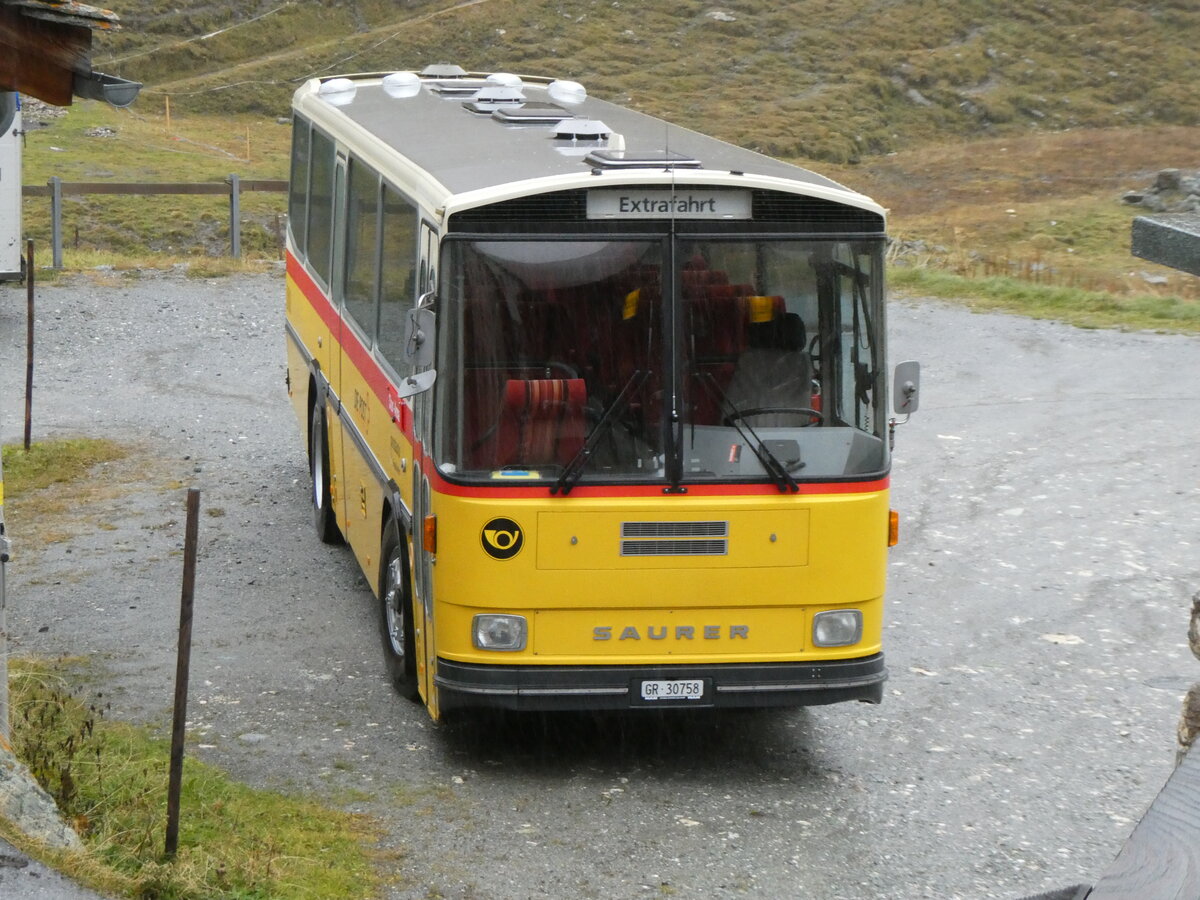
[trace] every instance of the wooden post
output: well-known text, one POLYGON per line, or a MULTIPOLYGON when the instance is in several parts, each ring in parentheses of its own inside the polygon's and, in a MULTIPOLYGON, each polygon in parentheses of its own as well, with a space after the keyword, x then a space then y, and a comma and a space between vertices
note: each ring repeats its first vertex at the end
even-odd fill
POLYGON ((231 174, 228 179, 230 194, 230 225, 231 257, 240 259, 241 253, 240 230, 240 177, 235 174, 231 174))
POLYGON ((52 268, 59 269, 63 268, 62 253, 62 182, 60 176, 52 176, 48 181, 51 199, 52 259, 52 268))
POLYGON ((188 490, 183 579, 181 597, 179 633, 171 751, 170 755, 165 856, 173 859, 177 850, 187 701, 192 635, 193 604, 200 490, 193 488, 188 490))
POLYGON ((165 124, 167 133, 169 134, 171 130, 171 118, 170 99, 168 94, 165 98, 165 124))
POLYGON ((26 260, 27 314, 27 354, 26 377, 24 435, 24 449, 29 452, 31 441, 32 395, 34 364, 34 323, 35 307, 34 298, 35 274, 33 241, 28 239, 26 260))

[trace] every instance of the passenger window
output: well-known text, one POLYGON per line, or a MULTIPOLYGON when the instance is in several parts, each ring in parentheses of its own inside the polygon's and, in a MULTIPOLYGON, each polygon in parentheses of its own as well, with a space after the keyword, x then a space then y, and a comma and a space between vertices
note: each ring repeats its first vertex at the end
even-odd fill
POLYGON ((379 178, 375 173, 355 160, 351 160, 348 180, 346 230, 346 275, 344 295, 346 310, 352 320, 359 326, 369 347, 375 337, 379 222, 379 178))
POLYGON ((416 299, 417 209, 390 187, 385 186, 384 191, 380 296, 381 300, 378 345, 383 356, 398 373, 405 370, 403 354, 406 316, 416 299))
POLYGON ((307 210, 307 257, 308 261, 325 286, 329 286, 332 263, 332 228, 335 158, 333 142, 315 129, 312 133, 310 164, 310 175, 307 210))
POLYGON ((288 214, 288 223, 297 252, 303 259, 306 249, 307 203, 307 192, 309 172, 309 145, 310 133, 308 123, 298 117, 294 122, 288 214))

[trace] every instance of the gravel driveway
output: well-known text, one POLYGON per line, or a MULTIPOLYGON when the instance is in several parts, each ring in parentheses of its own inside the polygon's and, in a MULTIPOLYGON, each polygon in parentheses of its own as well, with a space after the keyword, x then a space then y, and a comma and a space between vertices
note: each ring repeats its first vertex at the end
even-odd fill
MULTIPOLYGON (((1089 331, 923 303, 892 307, 893 360, 917 357, 924 363, 922 410, 898 432, 893 505, 902 511, 902 544, 893 551, 886 645, 892 677, 882 706, 849 705, 792 711, 668 716, 494 716, 445 728, 393 694, 384 677, 372 598, 347 549, 322 546, 311 531, 304 447, 285 395, 282 273, 203 280, 168 274, 79 276, 38 290, 34 437, 84 434, 110 437, 138 448, 132 460, 107 466, 85 502, 68 514, 67 539, 34 547, 16 530, 9 582, 9 622, 16 653, 88 655, 117 717, 168 726, 171 702, 186 487, 202 489, 190 727, 200 755, 251 784, 313 794, 377 817, 399 858, 390 898, 639 898, 643 897, 1008 898, 1097 878, 1171 771, 1179 700, 1200 669, 1186 648, 1187 600, 1200 584, 1199 339, 1089 331)), ((0 433, 6 443, 20 440, 25 326, 23 290, 0 288, 0 433)))

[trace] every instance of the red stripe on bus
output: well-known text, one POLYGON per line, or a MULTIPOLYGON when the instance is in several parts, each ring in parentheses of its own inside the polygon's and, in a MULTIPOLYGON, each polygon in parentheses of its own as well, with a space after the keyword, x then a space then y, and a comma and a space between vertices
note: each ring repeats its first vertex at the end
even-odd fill
MULTIPOLYGON (((329 329, 334 342, 349 359, 399 429, 411 442, 413 438, 412 427, 413 423, 411 407, 408 402, 399 400, 391 381, 368 348, 364 347, 352 329, 343 326, 337 309, 321 288, 312 278, 302 264, 289 252, 287 258, 287 272, 329 329)), ((342 390, 339 383, 336 388, 340 397, 342 390)), ((341 396, 344 405, 347 398, 341 396)))

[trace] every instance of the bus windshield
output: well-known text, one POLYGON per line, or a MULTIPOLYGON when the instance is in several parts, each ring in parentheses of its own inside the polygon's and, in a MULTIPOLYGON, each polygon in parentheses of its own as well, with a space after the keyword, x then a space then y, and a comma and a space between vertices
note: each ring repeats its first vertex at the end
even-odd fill
POLYGON ((880 474, 887 466, 882 348, 882 241, 818 241, 793 238, 673 238, 660 239, 458 240, 447 242, 441 278, 435 454, 441 471, 450 478, 481 481, 613 483, 793 482, 880 474))

